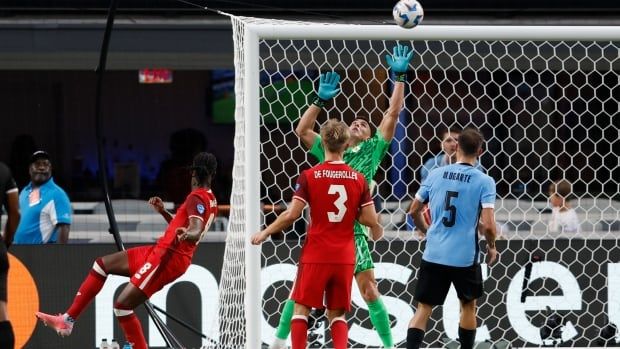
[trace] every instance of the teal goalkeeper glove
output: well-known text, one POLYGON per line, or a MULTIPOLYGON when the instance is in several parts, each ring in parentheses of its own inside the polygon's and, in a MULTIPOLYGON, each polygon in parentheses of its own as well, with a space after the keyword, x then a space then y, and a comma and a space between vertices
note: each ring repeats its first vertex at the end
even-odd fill
POLYGON ((320 75, 319 86, 316 97, 312 103, 322 108, 326 102, 336 96, 340 91, 339 87, 340 77, 338 73, 334 72, 328 72, 320 75))
POLYGON ((396 81, 400 81, 402 82, 406 81, 406 74, 410 60, 411 60, 415 52, 407 46, 397 44, 393 49, 393 55, 386 55, 386 59, 387 63, 392 71, 396 77, 396 81))

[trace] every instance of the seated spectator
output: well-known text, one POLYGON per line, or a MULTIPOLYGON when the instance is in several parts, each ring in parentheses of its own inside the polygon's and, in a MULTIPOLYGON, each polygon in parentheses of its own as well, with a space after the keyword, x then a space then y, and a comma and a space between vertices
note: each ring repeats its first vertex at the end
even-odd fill
POLYGON ((574 232, 576 233, 580 231, 580 223, 576 212, 571 206, 570 201, 572 194, 571 183, 564 179, 551 183, 549 190, 549 200, 552 207, 552 213, 548 225, 549 232, 574 232))

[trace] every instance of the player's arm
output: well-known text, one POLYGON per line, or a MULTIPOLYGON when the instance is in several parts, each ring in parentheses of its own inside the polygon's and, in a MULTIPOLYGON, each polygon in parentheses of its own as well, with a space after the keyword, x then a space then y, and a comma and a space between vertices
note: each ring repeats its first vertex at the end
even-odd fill
POLYGON ((70 230, 70 224, 60 223, 58 225, 57 223, 58 235, 58 243, 64 244, 68 243, 70 230))
POLYGON ((189 218, 189 224, 187 228, 183 227, 179 227, 176 231, 178 238, 178 240, 183 241, 188 240, 186 241, 196 242, 200 240, 205 228, 205 224, 204 220, 197 216, 191 215, 189 218))
POLYGON ((69 240, 70 226, 72 222, 71 216, 72 210, 70 200, 66 193, 62 189, 56 194, 58 195, 54 200, 57 217, 54 223, 58 233, 57 243, 64 244, 68 243, 69 240))
POLYGON ((386 55, 386 60, 391 70, 395 75, 395 80, 387 111, 384 114, 381 122, 378 127, 378 129, 385 140, 389 142, 393 139, 400 112, 404 104, 404 92, 408 66, 414 52, 408 46, 404 46, 399 44, 393 48, 393 55, 386 55))
POLYGON ((481 225, 479 229, 484 235, 486 240, 487 246, 487 263, 490 265, 496 261, 498 253, 496 247, 495 243, 497 234, 496 231, 496 225, 493 208, 485 208, 483 207, 480 221, 481 225))
POLYGON ((311 148, 318 134, 314 131, 314 125, 319 114, 326 103, 339 93, 340 89, 338 88, 340 79, 339 73, 334 72, 328 72, 320 75, 319 87, 315 97, 312 103, 304 113, 301 118, 295 130, 297 135, 305 146, 309 149, 311 148))
POLYGON ((422 202, 416 197, 413 201, 409 213, 412 217, 416 228, 421 232, 421 234, 425 236, 428 230, 429 226, 426 220, 423 216, 424 207, 424 203, 422 202))
POLYGON ((295 130, 296 133, 306 148, 311 148, 315 140, 318 135, 314 130, 314 125, 318 116, 322 109, 316 105, 312 104, 308 108, 304 113, 301 118, 295 130))
POLYGON ((7 211, 8 217, 5 225, 3 238, 7 248, 11 245, 18 225, 20 220, 19 203, 19 199, 18 190, 16 189, 7 193, 7 211))
POLYGON ((256 233, 251 236, 251 244, 258 245, 265 241, 269 236, 275 233, 280 232, 286 228, 292 225, 302 214, 304 208, 306 204, 304 201, 294 198, 290 206, 276 218, 276 220, 270 224, 270 225, 260 232, 256 233))
POLYGON ((496 223, 494 215, 494 206, 496 198, 496 189, 495 181, 488 177, 487 181, 482 188, 482 193, 480 201, 482 208, 479 223, 481 226, 478 230, 483 233, 485 237, 487 245, 487 264, 490 265, 496 261, 498 254, 495 244, 497 234, 496 229, 496 223))
POLYGON ((170 212, 165 209, 164 203, 162 199, 160 197, 154 196, 149 199, 148 202, 154 210, 154 211, 158 213, 165 219, 167 223, 170 223, 174 217, 170 212))
POLYGON ((359 214, 358 218, 358 222, 366 226, 368 226, 371 232, 371 238, 375 241, 381 239, 383 236, 383 228, 379 222, 379 216, 376 211, 374 204, 370 204, 362 207, 359 214))

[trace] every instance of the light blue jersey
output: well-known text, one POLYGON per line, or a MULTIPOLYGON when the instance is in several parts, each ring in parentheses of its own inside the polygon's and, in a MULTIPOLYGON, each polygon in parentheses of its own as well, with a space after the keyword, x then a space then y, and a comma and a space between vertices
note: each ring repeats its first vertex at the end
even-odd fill
POLYGON ((457 163, 432 170, 416 194, 416 199, 422 202, 428 202, 432 221, 427 233, 425 250, 423 256, 424 261, 450 266, 461 267, 471 266, 479 262, 478 233, 477 235, 479 217, 482 208, 494 208, 496 197, 495 180, 469 164, 457 163))
POLYGON ((33 188, 31 183, 26 186, 19 195, 19 203, 21 214, 21 218, 16 231, 14 239, 14 244, 32 244, 53 243, 57 241, 57 224, 71 224, 71 205, 68 197, 64 190, 54 183, 51 177, 47 182, 37 188, 33 188))

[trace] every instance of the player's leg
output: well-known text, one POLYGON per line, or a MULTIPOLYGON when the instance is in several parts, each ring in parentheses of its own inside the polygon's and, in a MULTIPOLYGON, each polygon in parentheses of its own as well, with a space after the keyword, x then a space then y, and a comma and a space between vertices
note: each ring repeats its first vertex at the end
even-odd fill
POLYGON ((144 349, 148 348, 139 320, 134 313, 134 309, 152 296, 151 295, 160 290, 166 285, 183 275, 191 263, 190 257, 165 248, 161 248, 157 246, 152 246, 147 249, 148 254, 145 259, 141 258, 141 263, 137 263, 138 258, 130 258, 129 263, 129 270, 128 274, 131 275, 130 282, 123 290, 117 299, 114 306, 114 311, 127 340, 134 343, 134 349, 144 349))
POLYGON ((66 312, 72 318, 76 320, 92 300, 99 292, 103 286, 109 274, 124 276, 129 276, 129 267, 127 251, 121 251, 97 259, 94 263, 92 268, 76 294, 73 303, 66 312))
POLYGON ((9 266, 8 257, 8 253, 1 237, 0 240, 0 349, 14 349, 14 334, 11 323, 8 317, 7 307, 8 275, 9 266))
POLYGON ((468 302, 460 301, 461 305, 461 310, 459 326, 458 333, 459 337, 459 341, 462 349, 472 349, 474 345, 476 333, 477 324, 476 319, 476 301, 475 299, 468 302))
POLYGON ((329 323, 334 349, 346 349, 348 342, 348 327, 345 316, 345 313, 351 309, 352 276, 354 271, 354 265, 325 265, 325 268, 331 269, 333 275, 329 282, 325 291, 325 300, 327 308, 327 316, 329 323))
POLYGON ((307 345, 308 318, 311 308, 303 304, 295 303, 294 306, 294 313, 292 317, 291 324, 291 329, 292 349, 306 349, 307 345))
POLYGON ((366 237, 363 235, 355 235, 356 255, 355 278, 362 296, 368 307, 371 321, 377 332, 385 348, 393 348, 393 339, 391 331, 391 325, 386 307, 380 297, 374 273, 374 266, 366 237))
POLYGON ((135 308, 145 302, 148 298, 144 292, 131 283, 129 283, 123 290, 117 299, 114 305, 114 312, 127 341, 133 343, 133 349, 147 349, 148 347, 140 322, 134 312, 135 308))
POLYGON ((453 281, 461 306, 461 310, 459 326, 459 340, 463 349, 471 349, 474 345, 477 325, 476 316, 476 299, 482 296, 483 292, 483 285, 482 274, 480 265, 475 265, 471 267, 461 268, 454 268, 453 274, 453 281))
POLYGON ((274 342, 269 346, 269 349, 286 349, 286 340, 290 334, 291 328, 291 320, 293 316, 295 302, 289 297, 285 302, 282 310, 281 315, 277 329, 276 329, 274 342))
POLYGON ((451 279, 447 272, 447 267, 422 260, 417 275, 418 280, 415 291, 414 298, 418 303, 415 313, 409 324, 407 336, 407 349, 418 349, 422 344, 427 326, 428 319, 431 317, 433 306, 443 304, 448 293, 451 283, 451 279))
POLYGON ((407 345, 406 349, 418 349, 422 344, 427 326, 427 323, 432 313, 433 307, 432 305, 423 303, 419 301, 414 315, 409 324, 409 328, 407 333, 407 337, 406 341, 407 345))
POLYGON ((329 272, 323 267, 323 264, 299 264, 291 298, 295 301, 294 314, 291 321, 291 336, 293 349, 305 349, 307 344, 308 318, 311 308, 323 308, 323 296, 329 276, 329 272))
POLYGON ((60 336, 67 336, 71 334, 74 323, 85 309, 100 291, 104 284, 109 274, 125 276, 129 276, 129 267, 127 251, 122 251, 97 258, 93 264, 91 269, 78 290, 71 305, 64 314, 53 315, 40 312, 34 314, 47 326, 51 326, 60 336))
POLYGON ((328 320, 334 349, 346 349, 348 342, 348 327, 345 315, 345 309, 327 309, 326 313, 328 320))

